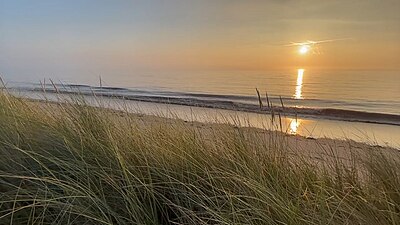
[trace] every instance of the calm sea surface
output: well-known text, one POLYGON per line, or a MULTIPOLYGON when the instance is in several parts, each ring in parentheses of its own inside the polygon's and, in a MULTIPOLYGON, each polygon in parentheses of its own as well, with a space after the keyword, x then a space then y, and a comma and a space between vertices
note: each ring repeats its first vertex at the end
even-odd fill
POLYGON ((160 90, 190 92, 230 95, 256 96, 255 88, 257 88, 262 92, 268 91, 269 95, 276 96, 280 96, 291 99, 297 99, 294 104, 301 107, 336 108, 374 112, 400 114, 400 71, 332 71, 294 70, 283 72, 278 71, 268 72, 233 72, 195 73, 149 74, 138 76, 117 77, 113 79, 104 78, 107 84, 120 86, 138 88, 146 88, 154 90, 160 90))
MULTIPOLYGON (((400 71, 333 71, 292 69, 285 71, 256 72, 252 71, 246 72, 178 72, 174 73, 156 72, 146 72, 124 75, 102 74, 102 86, 128 88, 123 92, 132 91, 144 91, 141 95, 148 95, 198 98, 202 100, 216 99, 257 104, 255 87, 259 89, 263 98, 266 92, 276 104, 280 104, 278 96, 282 96, 285 105, 312 108, 331 108, 390 114, 400 114, 400 71), (204 95, 186 95, 195 93, 204 95)), ((84 84, 92 86, 99 86, 99 75, 55 75, 51 77, 54 81, 59 81, 65 84, 84 84)), ((31 81, 24 84, 10 83, 18 86, 37 84, 42 77, 6 77, 6 81, 14 82, 31 81)))

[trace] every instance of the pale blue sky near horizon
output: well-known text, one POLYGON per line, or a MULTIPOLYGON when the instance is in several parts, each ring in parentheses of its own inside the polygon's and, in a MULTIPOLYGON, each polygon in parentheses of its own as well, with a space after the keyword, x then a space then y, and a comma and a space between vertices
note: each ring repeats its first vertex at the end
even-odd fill
POLYGON ((0 0, 0 75, 12 80, 33 80, 42 77, 67 78, 78 76, 101 74, 113 74, 128 75, 140 71, 227 70, 269 70, 289 67, 300 62, 309 67, 356 69, 400 69, 400 1, 395 0, 381 1, 376 0, 340 1, 291 0, 279 1, 275 0, 267 1, 256 0, 248 1, 232 0, 208 1, 182 0, 158 1, 152 0, 140 1, 72 0, 68 1, 52 0, 31 1, 25 0, 0 0), (324 54, 300 60, 290 49, 279 46, 291 41, 316 40, 333 38, 351 38, 352 40, 330 44, 323 48, 324 54))

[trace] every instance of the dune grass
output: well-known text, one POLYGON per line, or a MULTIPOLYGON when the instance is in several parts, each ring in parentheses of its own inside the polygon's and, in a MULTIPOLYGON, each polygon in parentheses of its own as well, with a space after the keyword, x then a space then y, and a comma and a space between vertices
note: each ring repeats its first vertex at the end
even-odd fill
POLYGON ((178 120, 168 123, 147 123, 138 116, 124 112, 116 112, 90 107, 77 97, 67 104, 34 103, 2 93, 0 97, 0 224, 378 224, 400 224, 400 172, 399 153, 389 157, 378 149, 352 154, 352 158, 344 161, 334 157, 318 164, 301 155, 295 156, 288 154, 285 135, 262 134, 231 126, 216 126, 209 129, 201 129, 178 120))

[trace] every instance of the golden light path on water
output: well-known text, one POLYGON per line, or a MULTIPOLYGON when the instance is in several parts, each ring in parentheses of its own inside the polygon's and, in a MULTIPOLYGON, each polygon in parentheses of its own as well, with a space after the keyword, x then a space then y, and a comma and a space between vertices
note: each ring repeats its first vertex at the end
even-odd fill
POLYGON ((302 96, 302 91, 303 79, 304 69, 298 69, 297 80, 297 81, 294 97, 296 99, 300 99, 304 98, 302 96))
MULTIPOLYGON (((303 99, 302 95, 303 77, 305 69, 298 69, 297 74, 297 80, 294 97, 296 99, 303 99)), ((301 123, 301 120, 298 120, 297 118, 291 120, 289 126, 289 133, 292 134, 296 134, 298 133, 298 129, 301 123)))

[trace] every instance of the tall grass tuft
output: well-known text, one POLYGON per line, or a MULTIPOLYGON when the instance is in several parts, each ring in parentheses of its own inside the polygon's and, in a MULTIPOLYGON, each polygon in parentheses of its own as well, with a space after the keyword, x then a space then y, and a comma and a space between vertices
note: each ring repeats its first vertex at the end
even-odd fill
POLYGON ((90 107, 78 96, 65 103, 35 103, 2 93, 0 99, 0 224, 280 224, 400 224, 400 167, 399 154, 395 151, 390 157, 377 148, 356 150, 350 159, 341 159, 335 156, 316 162, 301 154, 293 155, 298 149, 289 149, 286 135, 273 135, 269 132, 260 132, 232 126, 211 126, 204 128, 178 120, 170 120, 153 117, 142 118, 138 115, 90 107))

